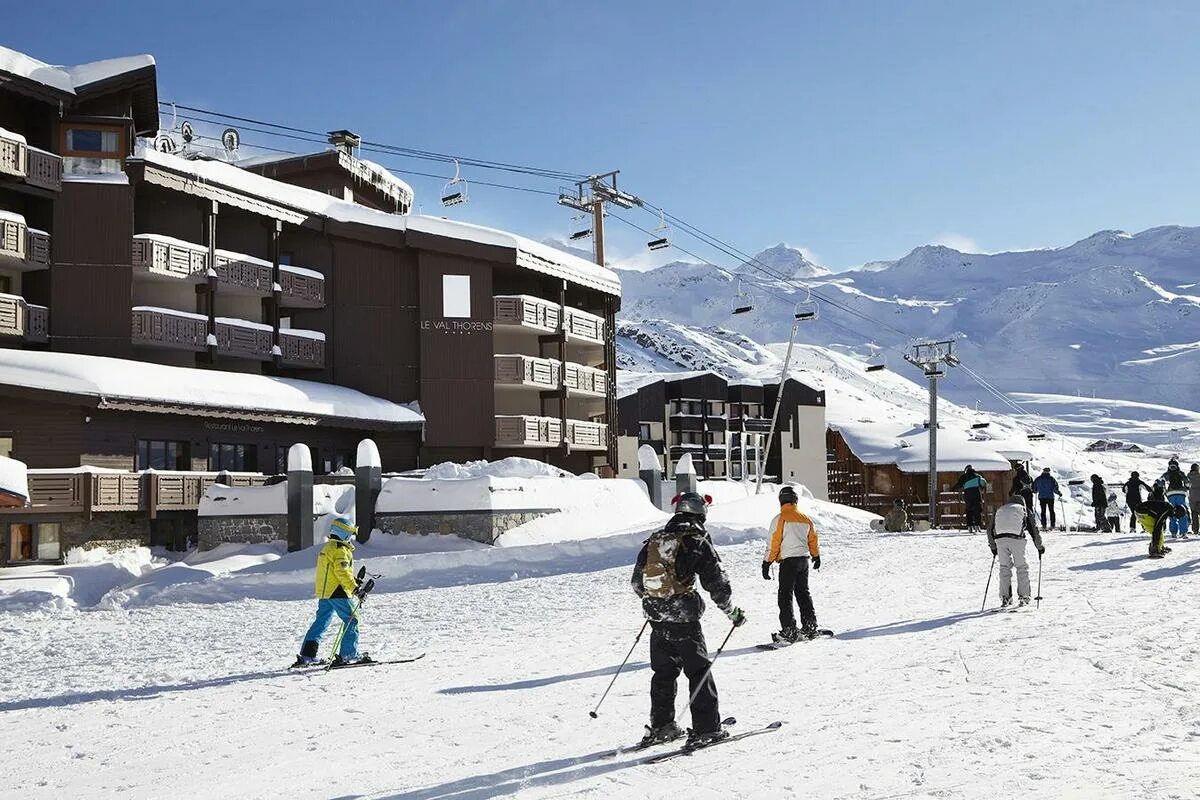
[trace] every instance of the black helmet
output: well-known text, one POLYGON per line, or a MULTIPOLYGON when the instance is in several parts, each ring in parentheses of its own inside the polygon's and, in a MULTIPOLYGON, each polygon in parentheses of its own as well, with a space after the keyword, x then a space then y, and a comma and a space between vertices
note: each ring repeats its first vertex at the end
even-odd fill
POLYGON ((1134 479, 1140 478, 1140 473, 1137 471, 1132 471, 1131 474, 1131 478, 1134 479))
POLYGON ((779 491, 778 498, 780 504, 796 504, 799 499, 797 492, 792 486, 785 486, 779 491))
POLYGON ((694 492, 684 492, 675 498, 675 513, 679 513, 688 514, 702 519, 706 518, 708 501, 706 503, 706 498, 694 492))
POLYGON ((1046 466, 1043 470, 1043 474, 1050 474, 1051 472, 1051 468, 1046 466))

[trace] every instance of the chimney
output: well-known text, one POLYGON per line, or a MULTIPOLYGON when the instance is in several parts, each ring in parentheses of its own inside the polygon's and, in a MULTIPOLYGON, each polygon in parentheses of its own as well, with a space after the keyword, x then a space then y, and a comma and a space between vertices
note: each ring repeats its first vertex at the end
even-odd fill
POLYGON ((338 130, 329 132, 327 141, 336 149, 350 156, 354 156, 354 151, 361 143, 361 137, 347 130, 338 130))

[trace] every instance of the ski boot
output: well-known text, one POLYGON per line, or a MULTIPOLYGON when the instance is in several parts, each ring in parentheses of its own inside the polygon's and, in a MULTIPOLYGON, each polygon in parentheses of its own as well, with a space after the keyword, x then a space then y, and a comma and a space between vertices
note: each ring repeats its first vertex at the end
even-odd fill
POLYGON ((801 633, 795 626, 790 626, 782 629, 780 632, 772 634, 772 640, 776 643, 792 644, 798 641, 802 638, 801 633))
POLYGON ((811 640, 816 638, 819 634, 819 630, 815 622, 815 623, 803 625, 800 630, 800 638, 804 640, 811 640))
POLYGON ((729 737, 731 733, 722 726, 717 729, 712 731, 698 732, 689 729, 685 748, 690 750, 704 747, 713 744, 729 737))
POLYGON ((343 658, 339 653, 332 661, 331 668, 343 667, 358 664, 364 664, 373 663, 374 661, 367 652, 352 658, 343 658))
POLYGON ((1029 607, 1031 600, 1029 597, 1020 597, 1018 603, 1017 608, 1019 609, 1029 607))
POLYGON ((298 654, 296 660, 288 669, 294 669, 312 666, 324 665, 325 661, 314 656, 307 656, 302 654, 298 654))
POLYGON ((638 744, 639 747, 647 747, 672 741, 684 736, 684 731, 677 726, 674 722, 670 722, 657 727, 645 726, 645 734, 638 744))
POLYGON ((1008 608, 1012 603, 1011 596, 1007 597, 1002 597, 1000 607, 1002 609, 1008 608))

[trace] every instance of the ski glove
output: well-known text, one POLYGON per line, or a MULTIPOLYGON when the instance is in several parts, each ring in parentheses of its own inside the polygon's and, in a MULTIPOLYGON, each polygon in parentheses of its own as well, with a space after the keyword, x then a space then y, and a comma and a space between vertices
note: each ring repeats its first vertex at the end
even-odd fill
POLYGON ((820 555, 812 556, 812 566, 814 570, 820 570, 821 563, 821 559, 820 555))
POLYGON ((762 564, 762 575, 763 579, 767 580, 771 580, 770 562, 764 561, 762 564))
POLYGON ((746 621, 746 616, 742 610, 736 606, 725 612, 727 616, 732 623, 734 627, 741 627, 746 621))
POLYGON ((1038 546, 1037 551, 1039 555, 1039 558, 1043 555, 1045 551, 1045 547, 1044 546, 1043 547, 1039 547, 1038 546))

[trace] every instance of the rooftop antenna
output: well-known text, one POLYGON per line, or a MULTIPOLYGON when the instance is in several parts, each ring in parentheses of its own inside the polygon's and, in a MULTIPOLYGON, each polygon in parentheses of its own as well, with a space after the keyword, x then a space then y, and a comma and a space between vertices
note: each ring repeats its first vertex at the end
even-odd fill
POLYGON ((466 181, 461 178, 460 171, 460 166, 458 160, 454 158, 455 172, 453 178, 447 183, 443 189, 441 200, 444 207, 448 207, 467 202, 468 198, 468 186, 466 181))
POLYGON ((654 238, 647 242, 648 249, 652 251, 668 248, 670 246, 669 235, 669 227, 665 220, 665 211, 659 209, 660 223, 654 230, 653 234, 654 238))

